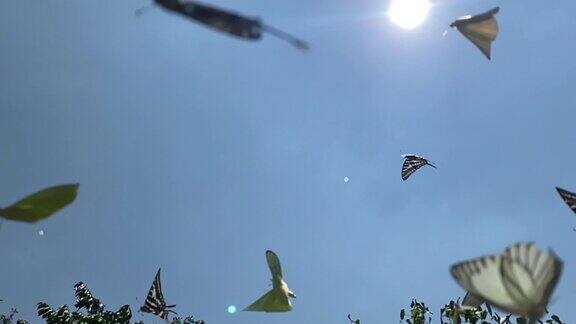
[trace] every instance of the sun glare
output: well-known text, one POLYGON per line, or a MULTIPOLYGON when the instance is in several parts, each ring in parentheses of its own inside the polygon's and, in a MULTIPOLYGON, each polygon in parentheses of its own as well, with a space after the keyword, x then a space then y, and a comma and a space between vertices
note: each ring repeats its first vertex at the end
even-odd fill
POLYGON ((388 14, 392 22, 405 29, 411 29, 416 27, 422 23, 426 18, 431 5, 427 0, 393 0, 388 12, 388 14))

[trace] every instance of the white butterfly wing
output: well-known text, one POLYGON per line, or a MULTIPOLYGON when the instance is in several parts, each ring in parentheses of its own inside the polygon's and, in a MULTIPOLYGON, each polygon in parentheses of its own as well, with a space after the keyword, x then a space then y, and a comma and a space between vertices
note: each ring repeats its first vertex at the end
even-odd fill
POLYGON ((531 243, 517 243, 507 248, 503 255, 488 256, 456 264, 451 269, 452 274, 458 283, 471 293, 482 297, 489 303, 506 311, 537 321, 544 312, 550 297, 560 277, 563 265, 561 260, 552 252, 542 252, 531 243))
POLYGON ((265 294, 253 303, 244 309, 244 311, 252 311, 275 312, 284 312, 291 311, 292 307, 291 303, 287 294, 283 294, 280 290, 276 289, 272 289, 265 294))
POLYGON ((491 59, 491 46, 492 40, 486 37, 484 37, 480 34, 474 32, 469 29, 468 26, 464 26, 457 29, 479 49, 488 59, 491 59))
POLYGON ((492 255, 458 263, 451 267, 451 272, 455 280, 466 290, 473 294, 486 299, 489 303, 509 312, 513 312, 516 308, 515 302, 509 295, 502 281, 502 277, 500 273, 500 268, 503 257, 500 255, 492 255))
POLYGON ((272 251, 267 249, 266 254, 266 259, 273 278, 273 280, 277 278, 282 278, 282 270, 280 262, 278 256, 272 251))
POLYGON ((491 58, 491 44, 496 38, 499 30, 497 21, 494 15, 498 12, 499 8, 495 8, 487 12, 478 15, 465 17, 459 19, 450 26, 454 26, 469 40, 489 59, 491 58))
POLYGON ((462 301, 462 306, 474 308, 477 308, 481 306, 485 301, 482 297, 479 296, 469 292, 468 291, 462 301))
POLYGON ((563 265, 562 261, 556 257, 552 251, 546 252, 541 251, 531 243, 518 243, 511 246, 506 249, 502 266, 502 271, 503 281, 510 295, 517 303, 517 309, 515 313, 526 316, 533 319, 539 319, 541 315, 545 312, 550 296, 554 289, 560 277, 563 265))

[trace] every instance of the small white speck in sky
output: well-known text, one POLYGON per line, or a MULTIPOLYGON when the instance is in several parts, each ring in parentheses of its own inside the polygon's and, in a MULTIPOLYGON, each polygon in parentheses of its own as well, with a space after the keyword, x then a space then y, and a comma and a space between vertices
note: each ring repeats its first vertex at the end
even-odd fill
POLYGON ((229 314, 233 314, 236 313, 237 310, 235 305, 230 305, 229 307, 228 305, 227 311, 229 314))
POLYGON ((349 180, 349 178, 348 177, 344 177, 344 181, 346 184, 349 180))
POLYGON ((43 230, 39 230, 38 233, 41 237, 42 236, 44 235, 44 231, 43 230))

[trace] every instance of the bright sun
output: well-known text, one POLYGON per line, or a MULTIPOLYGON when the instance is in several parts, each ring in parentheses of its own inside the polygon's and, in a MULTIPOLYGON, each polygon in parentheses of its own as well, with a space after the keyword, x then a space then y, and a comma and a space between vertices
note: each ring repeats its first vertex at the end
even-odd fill
POLYGON ((430 6, 429 0, 393 0, 388 12, 388 14, 392 22, 405 29, 411 29, 416 27, 422 23, 427 16, 430 6))

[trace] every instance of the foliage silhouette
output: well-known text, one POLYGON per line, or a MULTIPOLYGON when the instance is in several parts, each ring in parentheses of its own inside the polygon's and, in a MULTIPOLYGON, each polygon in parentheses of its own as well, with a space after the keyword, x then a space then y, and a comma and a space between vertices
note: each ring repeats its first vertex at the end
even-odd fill
MULTIPOLYGON (((515 317, 510 314, 503 316, 494 311, 487 303, 485 309, 481 306, 477 308, 465 307, 461 307, 458 301, 451 301, 440 309, 440 320, 441 324, 460 324, 464 323, 477 324, 525 324, 529 322, 522 317, 515 317)), ((427 314, 432 314, 424 303, 413 299, 410 305, 409 313, 410 317, 406 317, 406 309, 400 310, 400 323, 415 324, 420 324, 431 323, 432 319, 431 317, 426 318, 427 314)), ((556 315, 551 315, 548 319, 538 322, 544 324, 566 324, 556 315)))
MULTIPOLYGON (((87 286, 83 282, 79 282, 74 286, 76 301, 74 305, 76 311, 70 311, 67 305, 63 305, 56 310, 52 308, 45 302, 41 302, 37 304, 38 315, 45 320, 47 324, 71 324, 122 323, 129 324, 132 317, 132 312, 129 305, 125 305, 115 312, 105 310, 105 305, 91 293, 87 286)), ((196 320, 191 316, 184 318, 176 317, 172 319, 171 324, 204 324, 203 320, 196 320)), ((11 324, 13 321, 8 321, 0 324, 11 324)), ((143 321, 139 321, 134 324, 143 324, 143 321)), ((27 322, 15 322, 18 324, 27 322)))

